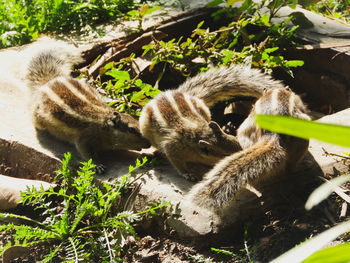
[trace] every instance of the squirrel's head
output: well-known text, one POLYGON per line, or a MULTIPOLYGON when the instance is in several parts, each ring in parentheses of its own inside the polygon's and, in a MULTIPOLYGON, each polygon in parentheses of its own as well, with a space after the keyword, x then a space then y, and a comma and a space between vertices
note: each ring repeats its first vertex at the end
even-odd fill
POLYGON ((220 159, 223 157, 238 151, 242 149, 241 148, 235 136, 230 135, 225 133, 215 121, 209 121, 207 129, 203 129, 203 131, 202 138, 199 139, 198 144, 198 149, 201 155, 208 156, 212 156, 213 159, 220 159))
POLYGON ((113 113, 113 118, 108 121, 109 130, 111 129, 113 133, 113 139, 112 143, 115 144, 115 149, 134 150, 141 150, 142 148, 146 148, 150 147, 150 143, 147 139, 142 136, 140 132, 138 120, 127 114, 116 112, 113 113))
POLYGON ((242 149, 234 136, 225 133, 216 122, 212 121, 206 123, 199 128, 192 132, 193 137, 189 132, 177 133, 177 138, 176 143, 173 144, 169 150, 176 153, 177 157, 173 158, 182 159, 183 161, 182 173, 190 174, 199 179, 215 165, 219 161, 226 156, 227 156, 242 149), (178 146, 181 141, 182 147, 178 146))

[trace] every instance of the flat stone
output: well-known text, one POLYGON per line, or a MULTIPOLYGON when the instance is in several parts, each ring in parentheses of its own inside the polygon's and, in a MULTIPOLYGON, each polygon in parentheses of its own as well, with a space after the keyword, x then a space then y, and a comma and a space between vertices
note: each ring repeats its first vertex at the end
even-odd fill
POLYGON ((45 182, 36 180, 31 180, 12 177, 6 176, 0 174, 0 209, 6 209, 15 208, 18 204, 21 197, 21 191, 25 191, 28 186, 31 190, 34 186, 38 191, 42 187, 47 191, 50 187, 50 186, 54 187, 56 185, 45 182))

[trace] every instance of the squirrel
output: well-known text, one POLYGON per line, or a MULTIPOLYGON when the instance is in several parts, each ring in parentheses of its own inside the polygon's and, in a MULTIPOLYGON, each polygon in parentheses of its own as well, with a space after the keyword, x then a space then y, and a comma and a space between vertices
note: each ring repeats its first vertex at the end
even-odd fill
POLYGON ((80 60, 79 53, 75 47, 64 42, 56 41, 50 41, 47 43, 40 43, 29 47, 25 52, 30 58, 27 64, 25 78, 30 86, 33 87, 31 104, 33 109, 32 114, 33 124, 37 130, 43 130, 60 139, 73 143, 83 158, 90 159, 91 157, 97 166, 95 172, 102 173, 105 169, 97 153, 103 150, 139 150, 150 147, 148 140, 142 137, 139 128, 138 120, 127 114, 117 112, 101 100, 99 93, 84 80, 76 79, 70 76, 73 64, 80 60))
POLYGON ((213 165, 225 156, 241 149, 235 137, 224 133, 218 124, 211 119, 209 108, 205 105, 203 101, 195 97, 182 92, 169 90, 158 95, 143 108, 140 118, 140 128, 142 135, 150 141, 161 153, 165 154, 170 163, 175 167, 182 176, 191 181, 198 181, 204 173, 211 169, 213 165))
POLYGON ((215 165, 214 168, 204 175, 203 180, 193 187, 188 194, 188 197, 195 203, 200 206, 222 214, 230 208, 230 203, 235 201, 235 196, 239 189, 249 184, 253 185, 258 181, 283 173, 287 167, 294 167, 304 156, 308 148, 309 141, 291 136, 283 135, 261 129, 255 123, 255 115, 260 114, 292 116, 303 119, 310 120, 307 109, 299 96, 294 93, 288 88, 277 88, 279 89, 267 90, 261 98, 257 100, 250 114, 237 130, 237 138, 243 150, 228 156, 224 158, 215 165))
POLYGON ((257 98, 261 97, 265 89, 284 88, 283 84, 279 80, 274 80, 268 75, 262 73, 258 70, 239 65, 233 65, 229 67, 224 66, 217 68, 212 68, 193 77, 188 79, 175 90, 169 90, 158 95, 145 106, 141 113, 140 120, 140 128, 142 135, 150 141, 158 150, 165 155, 182 176, 193 181, 202 179, 203 175, 207 172, 220 160, 224 157, 240 150, 241 146, 235 137, 224 132, 216 122, 211 121, 210 108, 220 101, 227 100, 236 96, 249 96, 257 98))

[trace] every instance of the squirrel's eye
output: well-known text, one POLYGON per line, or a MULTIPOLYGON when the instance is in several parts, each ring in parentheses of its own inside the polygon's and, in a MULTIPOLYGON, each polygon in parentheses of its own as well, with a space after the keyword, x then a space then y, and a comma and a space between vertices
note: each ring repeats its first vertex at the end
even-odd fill
POLYGON ((209 151, 207 147, 201 147, 200 150, 206 155, 210 154, 209 153, 209 151))
POLYGON ((129 127, 128 130, 128 132, 135 134, 139 133, 137 132, 136 129, 129 127))

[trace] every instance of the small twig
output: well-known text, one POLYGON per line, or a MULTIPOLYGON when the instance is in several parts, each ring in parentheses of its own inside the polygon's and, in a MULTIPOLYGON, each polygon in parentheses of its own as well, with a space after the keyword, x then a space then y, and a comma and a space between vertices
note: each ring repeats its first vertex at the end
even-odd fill
POLYGON ((339 217, 342 218, 344 218, 346 215, 348 206, 347 202, 343 202, 341 209, 341 212, 339 217))
POLYGON ((331 15, 334 16, 333 13, 333 12, 326 3, 322 0, 321 2, 322 2, 324 6, 331 15))
POLYGON ((233 27, 229 27, 222 29, 211 32, 212 33, 220 33, 232 30, 236 28, 235 26, 231 26, 233 27))
POLYGON ((350 159, 350 157, 346 156, 333 153, 331 153, 327 152, 322 146, 322 150, 323 150, 325 155, 338 157, 346 159, 350 159))
MULTIPOLYGON (((345 201, 349 203, 350 203, 350 196, 344 193, 344 190, 339 186, 333 185, 333 187, 332 187, 334 192, 345 201)), ((330 181, 322 177, 320 177, 322 180, 326 182, 331 183, 330 181)))
POLYGON ((350 49, 346 49, 348 50, 345 50, 341 52, 339 52, 332 57, 331 60, 335 59, 336 57, 342 54, 346 53, 350 51, 350 49))
POLYGON ((162 71, 160 73, 154 86, 154 88, 159 89, 159 83, 165 73, 166 69, 167 63, 164 63, 162 71))

